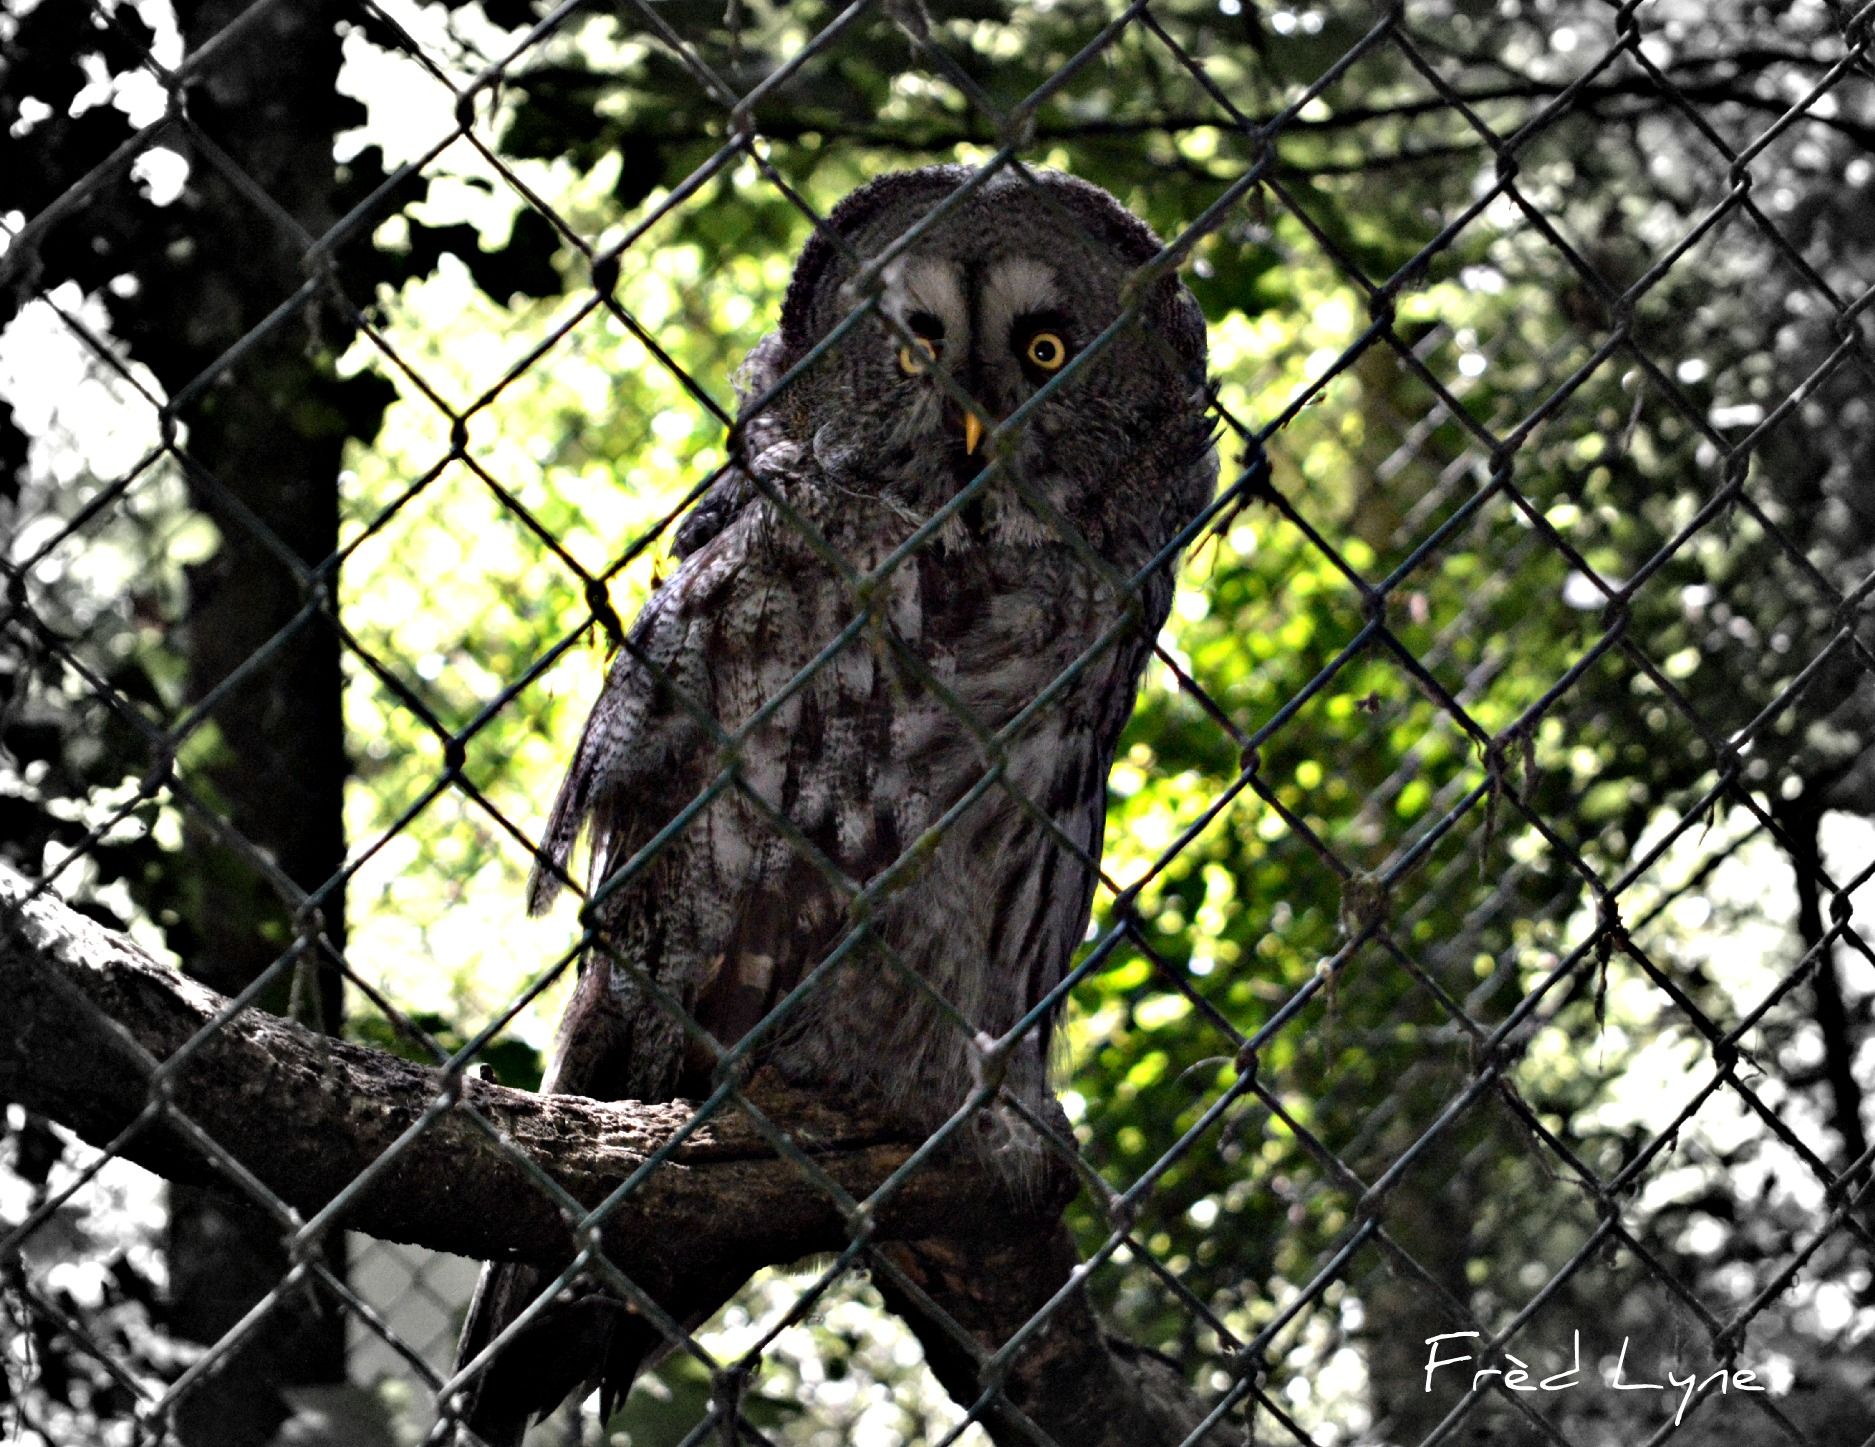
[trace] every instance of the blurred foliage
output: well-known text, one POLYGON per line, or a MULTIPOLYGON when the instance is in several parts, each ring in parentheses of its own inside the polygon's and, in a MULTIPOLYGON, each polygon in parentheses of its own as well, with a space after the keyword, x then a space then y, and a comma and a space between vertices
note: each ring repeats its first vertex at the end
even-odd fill
MULTIPOLYGON (((572 922, 519 922, 520 876, 604 658, 582 572, 629 617, 662 566, 660 529, 722 457, 730 375, 774 320, 808 217, 882 169, 988 156, 1018 114, 1022 157, 1100 182, 1171 238, 1250 173, 1259 179, 1191 249, 1185 273, 1210 318, 1228 485, 1265 433, 1272 482, 1241 494, 1189 560, 1175 614, 1115 771, 1105 865, 1129 906, 1102 895, 1096 929, 1120 934, 1074 993, 1063 1087, 1086 1158, 1123 1199, 1073 1207, 1083 1245, 1121 1244, 1091 1282, 1120 1329, 1227 1386, 1219 1328, 1245 1339, 1268 1326, 1269 1392, 1321 1442, 1417 1440, 1451 1404, 1415 1393, 1424 1336, 1481 1322, 1496 1331, 1576 1260, 1525 1330, 1557 1352, 1577 1324, 1610 1354, 1625 1331, 1703 1364, 1711 1325, 1752 1307, 1745 1359, 1782 1361, 1783 1410, 1820 1441, 1856 1441, 1874 1426, 1853 1348, 1871 1332, 1871 1271, 1850 1237, 1828 1236, 1778 1305, 1758 1300, 1820 1214, 1849 1129, 1823 1079, 1869 1028, 1869 958, 1845 949, 1847 1039, 1819 1030, 1788 880, 1795 804, 1862 851, 1830 864, 1836 882, 1865 873, 1875 795, 1866 582, 1875 559, 1869 314, 1846 309, 1875 275, 1875 108, 1860 74, 1754 151, 1742 191, 1732 161, 1842 56, 1832 6, 1659 0, 1624 49, 1625 12, 1587 0, 1429 0, 1383 37, 1368 7, 1158 3, 1090 57, 1082 52, 1113 14, 1096 3, 933 5, 926 46, 882 10, 823 35, 840 6, 673 0, 654 9, 688 54, 661 42, 639 11, 571 17, 523 48, 451 142, 455 94, 521 41, 528 4, 371 5, 348 21, 347 82, 359 124, 340 138, 342 205, 374 193, 373 226, 336 252, 357 317, 337 369, 395 401, 353 444, 341 486, 353 967, 403 1018, 354 1000, 349 1031, 423 1059, 505 1023, 487 1057, 504 1081, 535 1081, 565 982, 502 1019, 571 942, 572 922), (733 136, 722 98, 761 86, 755 143, 675 200, 733 136), (1713 1073, 1715 1041, 1737 1037, 1752 1096, 1723 1089, 1680 1118, 1713 1073), (1435 1144, 1421 1138, 1485 1071, 1485 1085, 1435 1144), (1345 1249, 1334 1283, 1303 1301, 1303 1287, 1345 1249)), ((21 657, 4 683, 12 852, 34 862, 145 764, 67 671, 21 657)), ((174 715, 154 568, 123 584, 59 578, 69 636, 105 682, 174 715)), ((817 1342, 762 1377, 780 1442, 831 1430, 807 1373, 901 1374, 837 1297, 810 1317, 817 1342)), ((137 534, 115 516, 70 553, 75 568, 157 557, 188 520, 174 495, 137 534)), ((675 1441, 706 1385, 678 1374, 626 1410, 632 1441, 675 1441)), ((145 192, 133 239, 70 278, 88 294, 142 267, 163 219, 145 192)), ((152 806, 142 832, 88 850, 100 886, 174 848, 152 806)), ((94 105, 58 141, 89 156, 120 141, 124 117, 94 105)), ((43 26, 84 29, 82 8, 42 5, 13 28, 13 55, 43 26)), ((1545 1408, 1568 1432, 1625 1408, 1584 1394, 1545 1408)), ((1515 1413, 1489 1401, 1478 1430, 1511 1431, 1515 1413)), ((140 907, 160 926, 184 917, 146 890, 140 907)), ((6 144, 43 157, 42 121, 6 144)), ((925 1441, 935 1416, 878 1430, 925 1441)), ((61 117, 76 90, 30 91, 61 117)), ((31 216, 54 191, 0 201, 31 216)))

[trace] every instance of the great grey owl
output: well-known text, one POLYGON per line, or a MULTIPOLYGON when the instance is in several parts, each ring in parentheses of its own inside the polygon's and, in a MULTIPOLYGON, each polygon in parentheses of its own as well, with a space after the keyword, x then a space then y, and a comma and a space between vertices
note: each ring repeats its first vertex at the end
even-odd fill
MULTIPOLYGON (((1152 232, 1103 190, 1057 172, 999 172, 899 245, 971 176, 968 167, 940 167, 884 176, 844 199, 799 257, 776 332, 756 347, 740 375, 734 467, 698 502, 675 535, 678 569, 647 601, 614 659, 551 814, 528 905, 548 908, 580 831, 590 830, 594 930, 543 1090, 651 1101, 708 1094, 718 1059, 644 990, 653 978, 724 1048, 760 1029, 751 1064, 932 1127, 954 1115, 983 1073, 980 1043, 1004 1037, 1061 982, 1088 921, 1103 833, 1106 773, 1173 591, 1174 541, 1212 496, 1217 466, 1208 413, 1205 327, 1196 303, 1172 273, 1130 295, 1129 278, 1161 249, 1152 232), (1132 303, 1137 321, 1124 326, 991 447, 983 437, 1077 359, 1132 303), (756 411, 753 405, 872 295, 897 327, 865 314, 756 411), (878 574, 995 456, 1003 462, 986 486, 878 574), (869 928, 775 1021, 764 1019, 864 921, 869 928), (645 860, 640 851, 687 809, 689 820, 645 860), (731 759, 740 777, 698 804, 731 759)), ((528 1418, 593 1380, 616 1398, 659 1336, 596 1289, 571 1294, 516 1337, 481 1380, 465 1419, 489 1443, 517 1442, 528 1418)), ((485 1270, 459 1352, 465 1364, 531 1301, 548 1278, 524 1267, 485 1270)), ((1054 1000, 1003 1058, 1002 1089, 1036 1105, 1044 1098, 1054 1000)), ((995 1111, 981 1111, 967 1135, 1008 1170, 1022 1172, 1025 1136, 995 1111)), ((741 1284, 725 1280, 691 1324, 741 1284)))

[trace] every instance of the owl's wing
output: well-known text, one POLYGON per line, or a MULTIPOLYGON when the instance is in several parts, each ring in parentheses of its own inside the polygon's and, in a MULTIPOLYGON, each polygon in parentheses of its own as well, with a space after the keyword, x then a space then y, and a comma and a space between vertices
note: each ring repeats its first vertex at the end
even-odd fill
POLYGON ((762 466, 761 459, 786 441, 784 427, 776 404, 758 407, 783 373, 781 335, 774 332, 756 346, 736 373, 734 384, 738 400, 737 421, 731 441, 732 462, 712 486, 693 505, 677 529, 672 542, 672 554, 685 559, 715 537, 734 519, 757 493, 749 477, 762 466))
POLYGON ((610 664, 604 687, 585 724, 573 760, 552 807, 526 894, 529 914, 541 914, 551 906, 567 876, 568 861, 581 829, 592 823, 594 865, 617 857, 618 835, 628 832, 636 803, 668 795, 674 775, 687 772, 709 727, 711 693, 702 637, 712 604, 741 561, 740 549, 720 546, 697 551, 648 601, 610 664))
POLYGON ((694 624, 714 600, 735 565, 732 559, 701 557, 758 494, 750 475, 784 468, 783 452, 789 449, 779 412, 759 405, 782 375, 782 339, 776 332, 754 347, 733 380, 740 408, 732 445, 734 460, 692 506, 675 532, 671 551, 685 566, 646 606, 614 662, 601 697, 588 720, 573 762, 555 803, 528 890, 529 914, 543 913, 556 899, 577 834, 589 818, 595 822, 594 860, 618 857, 601 833, 608 815, 599 807, 605 797, 628 798, 633 784, 653 776, 696 743, 701 721, 695 708, 707 682, 699 649, 689 646, 694 624))
MULTIPOLYGON (((578 836, 591 826, 594 887, 694 792, 698 758, 706 755, 713 695, 706 660, 712 614, 744 557, 739 534, 728 534, 699 549, 647 603, 612 662, 551 811, 527 893, 530 913, 546 911, 561 889, 578 836)), ((531 1420, 553 1409, 570 1391, 598 1377, 612 1402, 622 1396, 645 1357, 662 1346, 661 1334, 615 1299, 582 1280, 508 1343, 458 1407, 459 1444, 518 1447, 531 1420)), ((589 954, 560 1027, 545 1090, 613 1099, 630 1090, 626 1071, 636 1056, 669 1054, 674 1031, 646 1001, 629 1004, 611 986, 611 970, 594 967, 589 954)), ((534 1300, 553 1273, 518 1264, 489 1264, 481 1274, 458 1347, 458 1365, 474 1359, 534 1300)), ((705 1317, 739 1284, 710 1277, 681 1285, 664 1304, 681 1321, 705 1317)), ((608 930, 632 912, 608 906, 608 930)))

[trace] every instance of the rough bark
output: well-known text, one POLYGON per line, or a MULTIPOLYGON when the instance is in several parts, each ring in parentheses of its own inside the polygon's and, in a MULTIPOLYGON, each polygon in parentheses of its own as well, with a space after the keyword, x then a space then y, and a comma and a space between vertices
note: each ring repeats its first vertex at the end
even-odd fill
POLYGON ((934 1239, 882 1246, 878 1251, 950 1319, 948 1324, 884 1272, 876 1279, 888 1304, 918 1334, 934 1372, 951 1396, 966 1407, 982 1399, 993 1374, 1002 1387, 982 1418, 997 1444, 1052 1442, 1064 1447, 1128 1447, 1157 1443, 1240 1444, 1246 1440, 1241 1411, 1228 1413, 1197 1437, 1211 1408, 1192 1392, 1172 1360, 1106 1332, 1080 1285, 1057 1304, 999 1374, 985 1373, 985 1362, 1050 1303, 1081 1263, 1064 1226, 1045 1223, 1019 1240, 999 1242, 934 1239), (960 1342, 952 1326, 962 1328, 970 1342, 960 1342))
MULTIPOLYGON (((30 886, 0 866, 0 915, 19 922, 0 943, 0 994, 14 1004, 11 1048, 0 1056, 0 1095, 52 1118, 97 1145, 108 1145, 144 1111, 155 1094, 154 1062, 169 1108, 121 1144, 119 1154, 171 1180, 231 1189, 233 1177, 192 1142, 184 1120, 203 1132, 280 1201, 308 1217, 362 1181, 346 1198, 341 1224, 379 1237, 484 1258, 564 1265, 574 1240, 566 1214, 523 1162, 531 1162, 583 1206, 597 1205, 693 1116, 690 1103, 609 1103, 515 1090, 470 1077, 459 1080, 377 1050, 326 1037, 254 1008, 216 1025, 225 998, 146 957, 134 944, 46 897, 18 908, 30 886), (451 1096, 464 1108, 441 1108, 419 1134, 399 1144, 406 1131, 451 1096), (511 1152, 475 1119, 477 1112, 499 1129, 511 1152)), ((776 1153, 748 1116, 725 1111, 695 1133, 609 1216, 602 1236, 606 1250, 648 1282, 738 1253, 760 1265, 846 1244, 853 1231, 827 1196, 776 1153)), ((763 1092, 802 1149, 846 1189, 864 1193, 902 1162, 916 1143, 905 1132, 799 1097, 763 1092)), ((912 1176, 875 1223, 881 1231, 917 1234, 959 1226, 958 1204, 989 1185, 961 1166, 946 1164, 912 1176)))
MULTIPOLYGON (((569 1217, 533 1173, 538 1169, 584 1208, 603 1201, 691 1120, 691 1103, 611 1103, 517 1091, 469 1077, 461 1079, 249 1009, 221 1021, 225 998, 152 960, 127 939, 86 919, 0 865, 0 997, 11 1002, 13 1031, 0 1055, 0 1094, 169 1179, 233 1191, 233 1175, 194 1143, 193 1126, 302 1219, 341 1201, 327 1225, 472 1256, 564 1266, 577 1243, 569 1217), (498 1127, 504 1145, 477 1121, 477 1114, 498 1127), (157 1098, 166 1108, 136 1124, 157 1098)), ((1011 1194, 996 1176, 942 1154, 913 1173, 865 1223, 895 1261, 979 1346, 963 1348, 922 1307, 887 1287, 926 1343, 941 1381, 968 1406, 983 1396, 977 1366, 1055 1295, 1078 1263, 1059 1218, 1071 1172, 1059 1167, 1048 1191, 1011 1194)), ((740 1111, 725 1110, 690 1135, 606 1217, 596 1243, 636 1284, 663 1300, 728 1264, 747 1271, 847 1245, 858 1227, 740 1111)), ((1169 1362, 1104 1334, 1084 1294, 1076 1290, 1014 1358, 1004 1381, 1009 1401, 1046 1434, 1039 1439, 1005 1410, 986 1419, 999 1443, 1170 1445, 1186 1441, 1207 1412, 1169 1362)), ((917 1134, 822 1100, 757 1086, 760 1109, 856 1200, 867 1196, 917 1148, 917 1134)), ((1198 1441, 1236 1440, 1221 1429, 1198 1441)))

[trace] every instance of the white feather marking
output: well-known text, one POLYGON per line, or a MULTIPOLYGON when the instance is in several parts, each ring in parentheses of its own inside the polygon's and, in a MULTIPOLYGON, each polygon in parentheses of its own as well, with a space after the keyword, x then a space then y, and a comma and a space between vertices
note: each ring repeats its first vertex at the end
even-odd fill
POLYGON ((955 263, 927 257, 900 256, 887 266, 883 275, 884 287, 883 304, 887 312, 904 325, 913 312, 928 312, 943 322, 947 346, 954 349, 967 343, 967 311, 964 303, 959 269, 955 263))
POLYGON ((1016 318, 1028 313, 1060 307, 1062 298, 1053 267, 1033 258, 1017 257, 1001 261, 990 268, 983 287, 983 316, 990 339, 1003 335, 1016 318))

